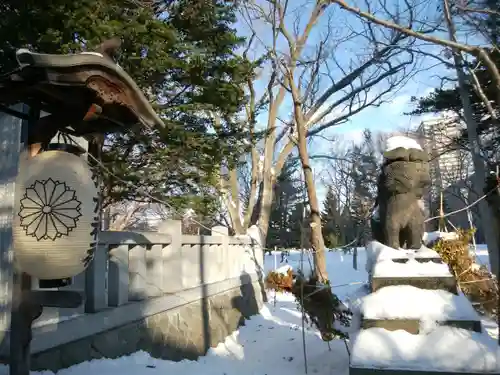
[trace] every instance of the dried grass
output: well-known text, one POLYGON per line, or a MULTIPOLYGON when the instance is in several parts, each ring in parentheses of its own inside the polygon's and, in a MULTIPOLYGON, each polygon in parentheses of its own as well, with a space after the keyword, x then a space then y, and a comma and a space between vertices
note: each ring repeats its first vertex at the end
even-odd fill
POLYGON ((474 256, 469 253, 469 244, 474 231, 457 230, 458 239, 454 240, 439 240, 433 247, 439 254, 445 263, 447 263, 452 273, 455 277, 462 291, 469 299, 480 313, 491 315, 498 315, 498 300, 499 292, 498 283, 484 265, 478 265, 475 261, 474 256))
POLYGON ((265 285, 267 289, 273 290, 276 292, 291 292, 293 284, 293 274, 291 269, 289 269, 286 274, 281 273, 273 271, 269 272, 265 279, 265 285))

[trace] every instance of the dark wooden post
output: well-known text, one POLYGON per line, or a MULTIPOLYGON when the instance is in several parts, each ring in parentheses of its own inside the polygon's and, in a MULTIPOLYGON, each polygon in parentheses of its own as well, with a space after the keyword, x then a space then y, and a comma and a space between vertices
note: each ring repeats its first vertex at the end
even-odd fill
MULTIPOLYGON (((28 124, 20 119, 9 114, 0 113, 0 205, 1 209, 0 222, 0 272, 1 294, 1 327, 2 332, 9 332, 9 334, 2 337, 2 346, 4 353, 9 352, 10 374, 23 375, 29 375, 29 350, 28 354, 28 369, 23 361, 22 345, 18 345, 22 336, 26 336, 29 332, 19 324, 22 313, 22 288, 31 288, 29 277, 15 274, 13 266, 13 237, 14 211, 16 195, 16 182, 21 154, 21 150, 26 147, 27 137, 27 128, 28 124)), ((26 112, 26 106, 19 105, 14 108, 15 112, 26 112)))
POLYGON ((0 329, 2 345, 2 355, 7 356, 9 352, 9 329, 11 318, 12 293, 13 281, 13 251, 12 247, 13 243, 13 228, 15 196, 15 184, 18 171, 21 142, 21 120, 4 113, 0 112, 0 227, 0 296, 1 300, 0 321, 1 326, 0 329))
MULTIPOLYGON (((9 363, 10 367, 9 371, 10 375, 30 375, 30 344, 32 337, 31 325, 33 321, 42 314, 42 307, 30 301, 31 279, 29 275, 23 273, 19 273, 13 270, 12 285, 12 300, 11 315, 10 338, 10 359, 9 363)), ((24 106, 23 113, 29 113, 29 120, 17 121, 18 145, 18 163, 22 152, 28 147, 28 138, 29 130, 39 118, 40 114, 38 110, 24 106)), ((24 157, 31 157, 31 151, 28 155, 24 155, 24 157)), ((13 202, 15 198, 15 194, 12 195, 13 202)), ((15 256, 15 251, 12 255, 13 259, 15 256)), ((14 180, 17 176, 17 168, 14 180)))

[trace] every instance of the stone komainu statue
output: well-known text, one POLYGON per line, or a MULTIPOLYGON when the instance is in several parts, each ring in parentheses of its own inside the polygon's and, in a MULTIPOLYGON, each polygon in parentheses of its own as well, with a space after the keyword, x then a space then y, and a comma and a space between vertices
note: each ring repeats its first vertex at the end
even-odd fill
POLYGON ((420 149, 409 149, 400 147, 384 153, 384 161, 378 183, 378 190, 376 202, 378 206, 378 219, 373 218, 371 222, 373 239, 393 248, 405 247, 411 249, 420 249, 424 230, 424 212, 421 199, 426 188, 430 185, 429 165, 427 153, 420 149))

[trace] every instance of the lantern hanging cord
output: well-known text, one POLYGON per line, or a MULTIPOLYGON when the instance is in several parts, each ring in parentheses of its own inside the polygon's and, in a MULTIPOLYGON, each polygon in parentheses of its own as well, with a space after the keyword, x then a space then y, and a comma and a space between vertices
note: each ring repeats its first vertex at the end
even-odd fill
MULTIPOLYGON (((114 178, 118 181, 132 187, 137 190, 141 189, 129 181, 126 181, 117 176, 112 172, 108 168, 102 164, 102 162, 90 154, 87 154, 96 164, 108 174, 114 178)), ((181 213, 176 209, 169 203, 163 200, 157 198, 146 192, 140 192, 145 196, 155 202, 166 206, 170 209, 175 213, 180 215, 181 213)), ((306 296, 307 297, 318 292, 325 289, 362 284, 363 283, 348 283, 350 284, 333 285, 335 286, 327 285, 317 286, 317 289, 306 296)), ((227 233, 219 232, 210 228, 199 222, 194 219, 190 219, 201 227, 212 232, 223 236, 227 236, 227 233)), ((259 268, 259 271, 263 274, 265 273, 263 267, 261 267, 254 257, 250 255, 250 257, 259 268)), ((309 256, 310 256, 316 252, 314 249, 307 249, 309 256)), ((356 239, 350 243, 354 243, 358 238, 356 239)), ((349 244, 341 248, 341 249, 349 245, 349 244)), ((324 275, 319 275, 322 277, 324 275)))
MULTIPOLYGON (((304 306, 304 283, 301 283, 300 294, 301 301, 300 306, 301 304, 301 322, 302 343, 304 362, 304 366, 305 374, 308 374, 307 350, 306 346, 305 331, 305 326, 306 314, 304 306)), ((303 263, 304 249, 301 249, 300 268, 301 273, 303 274, 303 263)))
MULTIPOLYGON (((130 185, 135 187, 132 183, 123 180, 114 174, 107 168, 97 159, 92 155, 88 153, 87 155, 101 168, 107 173, 119 181, 125 184, 130 185)), ((146 193, 142 193, 146 196, 152 200, 158 203, 163 204, 170 208, 175 214, 180 214, 177 210, 168 203, 146 193)), ((249 254, 250 258, 258 268, 259 273, 263 274, 264 270, 256 260, 254 256, 251 255, 249 251, 245 253, 249 254)), ((216 231, 194 220, 192 221, 206 229, 223 236, 227 236, 226 233, 216 231)), ((164 290, 160 287, 156 285, 152 286, 159 291, 166 295, 172 295, 173 293, 164 290)), ((124 262, 118 258, 113 258, 118 262, 127 267, 128 267, 128 263, 124 262)), ((140 273, 136 273, 136 276, 139 276, 142 280, 147 282, 146 278, 142 275, 140 273)))
MULTIPOLYGON (((102 164, 102 162, 89 153, 87 155, 105 172, 114 178, 122 183, 132 187, 135 189, 139 189, 134 184, 129 181, 126 181, 117 176, 112 172, 108 168, 102 164)), ((304 359, 305 373, 308 373, 307 357, 307 353, 305 337, 305 311, 302 305, 302 343, 304 359)), ((145 196, 154 201, 158 203, 163 204, 169 208, 175 213, 180 214, 172 205, 167 202, 157 198, 146 192, 142 192, 145 196)), ((210 228, 195 220, 192 221, 206 229, 219 234, 223 236, 227 236, 226 233, 219 232, 210 228)), ((250 257, 258 267, 261 274, 264 274, 264 270, 252 255, 250 257)), ((301 297, 303 300, 304 296, 303 286, 302 285, 301 292, 301 297)), ((301 256, 303 260, 304 249, 301 249, 301 256)), ((144 277, 140 274, 136 274, 140 277, 144 279, 144 277)), ((162 292, 163 292, 163 289, 156 287, 162 292)), ((321 286, 317 291, 322 290, 321 286)), ((301 261, 301 263, 301 269, 303 266, 301 261)))
MULTIPOLYGON (((152 195, 147 192, 141 190, 140 185, 139 187, 133 184, 132 182, 124 180, 112 172, 99 160, 89 153, 86 155, 95 162, 99 168, 101 168, 103 171, 116 180, 138 191, 143 195, 156 203, 158 203, 166 206, 174 213, 178 215, 182 216, 181 212, 175 208, 169 203, 152 195)), ((227 234, 213 229, 208 227, 202 223, 194 219, 191 219, 192 222, 207 230, 218 234, 223 236, 227 236, 227 234)), ((348 244, 343 246, 337 249, 342 249, 350 245, 359 239, 357 238, 348 244)), ((309 254, 313 254, 317 252, 313 249, 308 249, 309 254)), ((369 217, 370 217, 374 214, 372 213, 369 217)))

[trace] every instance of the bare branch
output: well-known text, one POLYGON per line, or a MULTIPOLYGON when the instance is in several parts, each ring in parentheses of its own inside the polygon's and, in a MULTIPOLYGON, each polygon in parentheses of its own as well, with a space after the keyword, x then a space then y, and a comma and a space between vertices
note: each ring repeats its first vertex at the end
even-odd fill
POLYGON ((473 13, 477 13, 481 14, 490 15, 500 16, 500 12, 494 10, 488 9, 482 9, 466 7, 460 6, 459 4, 455 4, 454 7, 464 12, 473 13))
MULTIPOLYGON (((358 8, 353 7, 349 5, 343 0, 329 0, 333 3, 335 3, 344 9, 352 13, 356 14, 365 19, 376 24, 398 31, 407 35, 439 45, 440 45, 471 54, 481 59, 489 69, 500 92, 500 72, 485 50, 479 47, 465 44, 454 41, 443 39, 417 32, 411 29, 389 21, 382 20, 369 13, 363 11, 358 8)), ((500 97, 498 101, 500 105, 500 97)))

